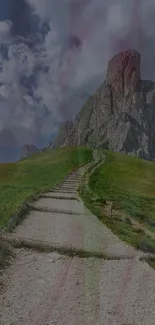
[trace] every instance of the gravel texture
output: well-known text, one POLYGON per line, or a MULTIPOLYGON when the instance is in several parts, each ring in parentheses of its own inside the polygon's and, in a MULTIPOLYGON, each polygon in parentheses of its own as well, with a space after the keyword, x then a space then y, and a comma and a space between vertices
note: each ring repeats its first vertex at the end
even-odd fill
POLYGON ((82 259, 65 257, 54 253, 47 254, 21 250, 18 254, 16 259, 11 267, 7 272, 8 284, 8 289, 0 296, 0 304, 1 308, 0 313, 1 325, 20 325, 24 324, 29 325, 95 325, 154 325, 155 321, 155 273, 147 264, 143 264, 135 260, 104 261, 93 258, 82 259))
MULTIPOLYGON (((22 249, 16 250, 17 254, 11 266, 6 270, 4 278, 5 286, 0 298, 0 325, 122 325, 155 325, 155 272, 149 265, 144 262, 140 262, 137 258, 138 253, 131 247, 122 242, 106 227, 85 207, 79 198, 79 202, 69 199, 71 194, 66 193, 66 199, 43 198, 37 203, 58 211, 57 213, 48 212, 32 211, 22 223, 14 232, 12 236, 18 238, 18 237, 29 238, 34 240, 40 240, 66 247, 72 245, 72 247, 90 251, 105 252, 114 257, 113 261, 94 258, 73 258, 55 253, 40 253, 35 251, 22 249), (60 213, 64 207, 75 213, 74 215, 60 213), (116 256, 122 258, 122 256, 127 259, 115 260, 116 256)), ((77 177, 77 172, 71 175, 69 179, 77 177)), ((63 191, 57 194, 62 196, 63 191)), ((83 174, 84 169, 78 173, 83 174)), ((53 195, 57 195, 55 191, 53 195)))

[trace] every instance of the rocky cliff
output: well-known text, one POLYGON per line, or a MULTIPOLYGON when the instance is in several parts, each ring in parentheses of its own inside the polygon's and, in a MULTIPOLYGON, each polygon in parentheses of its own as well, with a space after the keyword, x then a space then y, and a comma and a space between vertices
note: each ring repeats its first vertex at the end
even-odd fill
POLYGON ((140 54, 136 51, 130 51, 116 54, 110 61, 108 66, 106 79, 96 92, 86 103, 73 123, 68 121, 61 127, 59 135, 55 142, 56 145, 83 145, 106 148, 115 151, 134 154, 147 159, 154 159, 155 155, 155 83, 151 81, 141 80, 140 68, 141 58, 140 54))
POLYGON ((27 145, 27 144, 23 146, 22 149, 21 154, 21 158, 25 158, 30 156, 40 151, 36 148, 36 146, 32 144, 33 145, 27 145))
POLYGON ((68 144, 72 144, 71 141, 72 143, 70 136, 71 136, 70 132, 75 132, 73 131, 74 129, 74 123, 71 121, 67 121, 61 125, 59 131, 59 133, 57 138, 53 140, 53 144, 57 146, 62 146, 68 144))

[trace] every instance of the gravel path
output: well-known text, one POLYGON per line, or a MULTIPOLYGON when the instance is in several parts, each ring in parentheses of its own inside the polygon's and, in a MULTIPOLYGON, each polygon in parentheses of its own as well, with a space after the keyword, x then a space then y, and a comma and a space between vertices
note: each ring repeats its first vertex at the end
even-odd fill
POLYGON ((41 240, 52 245, 52 243, 62 246, 94 252, 104 252, 113 257, 113 260, 98 259, 94 257, 88 258, 72 257, 61 255, 55 252, 49 253, 37 252, 30 249, 18 249, 16 257, 11 265, 6 271, 4 278, 5 286, 0 298, 0 325, 107 325, 155 325, 155 271, 144 262, 140 262, 137 258, 138 252, 121 241, 94 216, 91 212, 87 210, 76 191, 85 168, 82 168, 68 177, 62 186, 52 192, 47 193, 43 198, 33 204, 33 209, 29 215, 10 237, 17 238, 21 237, 27 240, 41 240))

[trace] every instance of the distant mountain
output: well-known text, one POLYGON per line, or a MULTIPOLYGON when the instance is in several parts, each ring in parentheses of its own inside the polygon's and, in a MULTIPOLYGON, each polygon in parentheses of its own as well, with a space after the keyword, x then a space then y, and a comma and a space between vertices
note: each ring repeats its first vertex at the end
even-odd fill
POLYGON ((141 56, 137 51, 131 50, 119 53, 109 61, 106 79, 96 92, 87 101, 80 112, 76 117, 74 121, 67 121, 61 126, 58 137, 54 141, 55 145, 59 146, 66 145, 80 145, 105 148, 116 151, 133 154, 151 160, 155 159, 155 83, 151 81, 141 80, 140 66, 141 56))
POLYGON ((21 154, 21 158, 25 158, 30 156, 40 151, 36 148, 36 146, 32 144, 31 145, 27 145, 27 144, 23 146, 22 149, 21 154))

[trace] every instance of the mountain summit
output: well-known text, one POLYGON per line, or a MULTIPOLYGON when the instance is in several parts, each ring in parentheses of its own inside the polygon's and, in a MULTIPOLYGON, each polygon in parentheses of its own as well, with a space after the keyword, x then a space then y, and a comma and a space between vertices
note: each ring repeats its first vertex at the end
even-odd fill
POLYGON ((30 145, 27 144, 23 146, 22 149, 21 156, 22 160, 24 158, 26 158, 32 155, 37 153, 38 152, 40 151, 36 148, 36 146, 32 144, 30 145))
POLYGON ((76 118, 74 122, 66 121, 61 128, 58 136, 54 143, 59 146, 66 145, 83 145, 101 148, 105 148, 116 151, 133 154, 146 159, 153 160, 155 157, 155 83, 151 81, 141 80, 140 66, 141 60, 140 54, 136 51, 132 50, 128 50, 117 54, 109 61, 106 79, 95 93, 86 103, 76 118))

